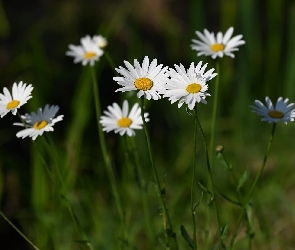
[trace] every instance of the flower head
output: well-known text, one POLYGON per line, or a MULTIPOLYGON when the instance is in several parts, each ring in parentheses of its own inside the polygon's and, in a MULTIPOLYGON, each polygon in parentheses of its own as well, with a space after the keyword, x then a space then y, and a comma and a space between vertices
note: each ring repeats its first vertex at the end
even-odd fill
POLYGON ((146 56, 143 61, 142 66, 139 63, 135 58, 133 67, 129 62, 125 61, 124 62, 127 69, 122 67, 116 68, 116 71, 124 77, 115 77, 113 78, 119 85, 124 86, 116 90, 116 92, 119 91, 123 92, 127 91, 138 90, 137 97, 139 98, 142 96, 149 100, 152 99, 157 100, 161 98, 160 93, 163 89, 163 84, 167 81, 168 77, 167 72, 167 67, 162 68, 162 64, 157 65, 157 61, 155 58, 150 64, 148 56, 146 56))
POLYGON ((254 104, 257 106, 254 106, 250 105, 251 109, 252 107, 252 112, 262 116, 261 122, 262 121, 267 121, 270 123, 276 123, 280 121, 284 122, 286 125, 288 121, 294 121, 295 113, 295 103, 292 103, 288 104, 289 99, 287 97, 285 100, 281 97, 279 97, 277 101, 275 107, 272 103, 269 97, 265 97, 266 102, 266 106, 261 102, 259 100, 255 100, 254 104))
POLYGON ((208 81, 215 77, 218 73, 213 73, 215 69, 211 69, 205 73, 204 72, 207 66, 206 63, 203 67, 200 61, 196 67, 192 62, 187 72, 183 65, 175 65, 176 70, 170 69, 168 73, 170 78, 165 86, 165 89, 163 97, 168 97, 172 104, 173 103, 179 100, 178 107, 181 107, 185 102, 187 105, 191 111, 195 106, 195 104, 201 102, 206 104, 205 98, 211 94, 207 93, 208 88, 207 81, 208 81))
POLYGON ((12 115, 16 115, 17 109, 19 108, 26 103, 27 103, 28 100, 32 98, 31 93, 33 89, 32 85, 31 84, 27 86, 26 84, 21 81, 18 84, 14 83, 12 87, 12 96, 11 94, 5 86, 3 89, 3 94, 0 94, 0 112, 1 118, 11 111, 12 115))
POLYGON ((93 41, 97 44, 98 47, 102 49, 106 47, 108 43, 107 44, 107 39, 104 37, 100 35, 97 35, 93 37, 93 41))
MULTIPOLYGON (((108 132, 113 131, 120 134, 121 136, 125 134, 129 136, 134 136, 135 134, 134 129, 142 129, 143 122, 141 115, 141 108, 139 108, 138 103, 134 104, 129 113, 129 108, 128 101, 124 100, 122 110, 117 103, 113 103, 112 106, 107 107, 108 110, 103 112, 106 115, 101 116, 100 121, 104 131, 108 132)), ((148 117, 148 113, 144 113, 145 121, 149 121, 148 117)))
POLYGON ((45 105, 44 109, 40 108, 37 111, 37 113, 33 112, 32 113, 21 116, 24 121, 26 125, 22 123, 15 123, 12 125, 16 125, 26 127, 26 128, 18 132, 16 135, 19 139, 19 137, 24 138, 29 136, 30 137, 34 140, 40 135, 41 136, 46 130, 46 132, 53 131, 53 125, 58 122, 62 120, 63 120, 63 115, 59 115, 58 117, 54 118, 59 109, 59 107, 54 105, 50 106, 48 104, 46 105, 45 105))
POLYGON ((91 67, 92 66, 96 63, 103 54, 104 53, 102 49, 98 46, 97 41, 95 41, 88 35, 82 38, 81 39, 81 45, 78 46, 70 44, 69 47, 69 51, 66 52, 66 55, 74 57, 74 63, 77 63, 82 62, 83 67, 89 63, 91 67))
POLYGON ((200 40, 201 41, 193 39, 192 41, 193 43, 191 46, 192 49, 198 51, 198 56, 203 55, 207 56, 211 56, 214 59, 218 57, 222 57, 221 58, 225 55, 234 58, 235 55, 232 52, 240 50, 237 47, 243 44, 245 44, 245 41, 240 39, 242 39, 242 35, 238 35, 232 38, 231 37, 235 28, 231 27, 225 32, 224 36, 221 32, 218 32, 216 36, 213 32, 211 33, 206 29, 204 29, 204 34, 198 31, 195 32, 200 40))

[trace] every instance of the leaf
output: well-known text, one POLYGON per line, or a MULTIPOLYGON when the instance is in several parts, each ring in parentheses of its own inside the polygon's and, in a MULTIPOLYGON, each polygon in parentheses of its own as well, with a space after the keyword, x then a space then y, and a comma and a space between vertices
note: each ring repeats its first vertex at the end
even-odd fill
POLYGON ((245 171, 239 179, 238 182, 237 191, 241 190, 240 189, 244 184, 247 179, 248 179, 249 175, 249 171, 247 170, 245 170, 245 171))
POLYGON ((190 236, 188 234, 186 230, 183 225, 180 226, 181 234, 188 244, 190 248, 194 249, 194 243, 190 236))

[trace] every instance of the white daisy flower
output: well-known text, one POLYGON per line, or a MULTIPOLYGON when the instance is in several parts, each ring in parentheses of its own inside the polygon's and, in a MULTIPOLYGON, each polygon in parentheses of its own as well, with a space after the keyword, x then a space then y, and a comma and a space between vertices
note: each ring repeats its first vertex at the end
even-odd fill
POLYGON ((281 97, 279 97, 275 106, 272 103, 269 97, 265 97, 266 102, 266 106, 261 102, 259 100, 255 100, 254 104, 257 106, 254 106, 250 105, 251 109, 252 107, 252 112, 262 116, 261 122, 262 121, 267 121, 270 123, 276 123, 280 121, 284 122, 286 125, 288 121, 294 121, 295 113, 295 103, 292 103, 288 104, 289 99, 287 97, 285 100, 281 97))
MULTIPOLYGON (((113 105, 107 107, 108 110, 103 113, 106 115, 101 116, 100 121, 104 131, 108 132, 113 131, 120 134, 121 136, 125 134, 129 136, 134 136, 135 134, 134 129, 142 129, 143 122, 141 115, 141 109, 137 103, 133 105, 129 113, 129 108, 128 101, 124 100, 122 110, 117 103, 113 103, 113 105)), ((148 113, 144 113, 145 121, 149 121, 148 117, 148 113)))
POLYGON ((221 57, 221 58, 225 55, 234 58, 235 56, 232 52, 240 50, 237 47, 243 44, 245 44, 245 40, 241 40, 243 36, 242 35, 238 35, 232 38, 231 37, 235 28, 231 27, 225 32, 224 36, 221 32, 217 32, 216 38, 214 32, 210 33, 207 29, 204 29, 204 34, 198 31, 195 32, 200 40, 191 39, 194 44, 190 45, 192 49, 198 51, 198 56, 204 55, 206 56, 210 56, 214 59, 217 57, 221 57))
POLYGON ((207 93, 208 88, 207 81, 208 81, 215 77, 218 73, 213 73, 214 69, 213 68, 206 72, 204 72, 207 66, 206 63, 203 67, 200 61, 196 67, 192 62, 187 72, 182 64, 178 65, 175 65, 176 70, 170 69, 168 73, 170 78, 165 86, 165 89, 163 97, 169 97, 169 101, 173 103, 179 100, 178 107, 180 107, 185 103, 187 104, 189 109, 192 110, 195 106, 195 104, 201 102, 207 104, 205 98, 211 94, 207 93))
POLYGON ((16 135, 19 139, 20 136, 22 139, 29 136, 30 137, 34 140, 40 135, 41 136, 46 130, 46 132, 53 131, 53 125, 58 122, 62 120, 63 120, 64 115, 59 115, 58 117, 54 118, 59 109, 59 107, 54 105, 50 106, 46 104, 43 111, 41 107, 37 111, 37 113, 33 112, 21 116, 25 123, 25 125, 22 123, 15 123, 12 125, 16 125, 26 127, 24 130, 19 131, 16 135))
POLYGON ((142 96, 149 100, 152 99, 157 100, 161 98, 159 92, 163 91, 163 87, 168 78, 167 71, 167 67, 162 68, 162 64, 157 65, 157 59, 154 59, 149 65, 149 59, 146 55, 143 62, 141 67, 139 63, 135 58, 133 67, 129 62, 125 61, 124 62, 127 68, 120 67, 115 69, 115 70, 124 77, 114 77, 113 79, 118 82, 118 84, 124 87, 122 87, 116 90, 116 92, 119 91, 123 92, 127 91, 138 90, 137 97, 139 98, 142 96))
POLYGON ((26 84, 21 81, 18 84, 14 83, 12 87, 12 96, 11 94, 5 86, 3 89, 3 94, 0 94, 0 112, 1 118, 5 116, 10 110, 13 115, 16 115, 17 109, 19 108, 26 103, 27 103, 28 100, 32 98, 31 93, 33 89, 33 88, 31 84, 27 86, 26 84))
POLYGON ((88 35, 82 38, 81 39, 81 45, 78 46, 74 45, 69 45, 69 51, 66 52, 66 55, 74 57, 74 63, 77 63, 82 62, 83 67, 84 66, 88 64, 89 62, 90 66, 94 66, 95 62, 99 60, 99 58, 103 55, 103 51, 93 39, 88 35))
POLYGON ((97 35, 93 37, 93 41, 98 45, 98 47, 102 49, 106 47, 108 43, 107 44, 107 39, 104 37, 100 35, 97 35))

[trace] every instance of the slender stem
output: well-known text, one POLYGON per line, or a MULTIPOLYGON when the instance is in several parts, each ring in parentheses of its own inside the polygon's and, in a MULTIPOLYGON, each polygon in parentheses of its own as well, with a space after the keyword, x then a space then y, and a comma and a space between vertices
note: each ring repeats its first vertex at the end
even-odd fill
POLYGON ((112 70, 115 74, 116 76, 117 73, 115 69, 115 65, 111 57, 108 52, 105 52, 105 56, 112 70))
POLYGON ((160 199, 160 202, 162 207, 164 219, 164 226, 166 242, 166 248, 169 249, 169 244, 168 237, 171 236, 173 237, 175 243, 176 249, 178 249, 178 245, 176 236, 175 235, 171 221, 165 201, 164 195, 165 197, 165 195, 161 187, 156 167, 154 163, 151 147, 151 145, 150 138, 145 119, 144 114, 144 97, 141 97, 142 104, 141 107, 141 114, 143 122, 144 131, 145 131, 147 145, 149 153, 149 155, 153 171, 155 179, 156 179, 156 184, 158 195, 160 199), (169 228, 168 230, 166 227, 166 220, 167 220, 169 228))
POLYGON ((212 198, 211 196, 211 201, 213 201, 215 207, 217 220, 218 228, 219 239, 220 245, 223 249, 224 247, 224 245, 221 232, 221 225, 219 211, 215 197, 214 183, 213 180, 212 172, 211 168, 210 163, 207 146, 205 136, 200 122, 197 114, 196 113, 196 118, 201 134, 205 151, 206 155, 206 159, 207 167, 209 178, 211 188, 211 192, 212 198))
MULTIPOLYGON (((252 249, 252 229, 249 216, 248 215, 246 211, 247 211, 247 204, 245 204, 243 200, 242 195, 239 189, 236 190, 237 194, 239 203, 245 211, 246 212, 245 215, 247 226, 248 244, 248 249, 252 249)), ((220 155, 218 156, 222 157, 222 158, 228 169, 234 181, 235 187, 238 187, 238 180, 235 175, 233 171, 233 167, 229 164, 223 152, 222 151, 217 153, 220 155)))
POLYGON ((216 123, 217 110, 218 102, 219 82, 219 64, 217 60, 216 61, 216 69, 217 75, 215 79, 215 88, 214 93, 213 108, 211 126, 211 133, 209 151, 209 159, 212 164, 212 160, 214 148, 215 133, 216 123))
POLYGON ((5 220, 19 233, 19 235, 25 239, 25 241, 27 241, 34 249, 39 250, 39 248, 32 243, 17 227, 1 212, 3 211, 0 211, 0 214, 3 218, 5 220))
POLYGON ((197 116, 197 105, 195 105, 194 124, 194 141, 193 160, 193 168, 192 175, 191 194, 191 211, 193 226, 193 249, 197 249, 196 229, 195 212, 194 197, 195 183, 195 179, 196 161, 196 156, 197 138, 196 140, 198 127, 197 116))
POLYGON ((57 186, 58 183, 55 181, 56 188, 61 192, 61 198, 65 201, 66 205, 67 208, 71 216, 74 225, 78 235, 86 238, 88 240, 84 243, 91 249, 93 249, 92 245, 90 242, 88 237, 82 227, 76 215, 70 202, 68 198, 68 191, 64 181, 63 178, 59 165, 58 160, 58 158, 54 144, 51 138, 51 137, 46 134, 45 133, 45 137, 43 137, 44 141, 45 144, 48 149, 48 152, 52 152, 53 159, 55 164, 55 167, 58 178, 60 182, 60 186, 57 186))
MULTIPOLYGON (((77 233, 80 237, 82 231, 86 238, 88 238, 82 229, 82 228, 77 218, 74 213, 73 209, 67 197, 68 193, 61 174, 57 158, 56 150, 55 149, 54 144, 51 139, 51 137, 46 134, 42 138, 45 146, 47 147, 47 151, 50 152, 55 164, 55 168, 62 188, 62 192, 61 193, 62 197, 66 202, 66 206, 70 214, 73 221, 74 226, 77 233)), ((58 185, 57 180, 56 182, 55 176, 50 170, 48 165, 43 156, 38 146, 34 143, 34 145, 37 150, 42 161, 45 165, 46 167, 46 171, 47 171, 50 178, 56 188, 61 189, 56 185, 58 185)), ((21 121, 27 129, 27 125, 18 112, 17 113, 21 121)), ((92 250, 92 246, 88 239, 87 241, 87 246, 92 250)))
POLYGON ((101 125, 99 121, 101 116, 101 111, 99 95, 99 90, 97 84, 96 74, 94 68, 90 67, 91 71, 93 86, 93 90, 95 105, 96 115, 98 134, 99 132, 99 139, 103 157, 107 170, 111 184, 114 197, 117 208, 121 221, 124 222, 125 213, 123 208, 121 199, 119 193, 117 184, 116 180, 111 164, 109 156, 107 151, 104 134, 101 125))
MULTIPOLYGON (((276 127, 276 123, 273 123, 273 124, 270 137, 269 140, 264 157, 263 161, 260 168, 252 185, 249 192, 244 201, 244 206, 246 207, 248 204, 251 198, 255 188, 262 173, 266 164, 269 154, 272 144, 274 137, 276 127)), ((241 213, 240 215, 232 237, 230 244, 230 249, 234 249, 233 248, 235 242, 235 239, 237 235, 237 232, 239 228, 242 221, 243 217, 246 212, 245 208, 244 208, 241 213)))
POLYGON ((148 233, 149 241, 151 244, 154 240, 154 233, 151 221, 150 211, 149 210, 147 193, 145 189, 146 182, 144 179, 138 153, 136 149, 136 146, 134 137, 130 137, 128 141, 127 142, 127 146, 130 145, 130 148, 127 149, 132 153, 134 161, 134 164, 138 175, 139 181, 139 189, 141 196, 142 203, 143 207, 146 224, 147 229, 148 233))
MULTIPOLYGON (((214 148, 215 134, 216 122, 217 110, 218 102, 219 82, 219 64, 217 59, 216 61, 216 69, 217 75, 215 78, 215 85, 214 94, 213 107, 211 123, 211 129, 209 149, 209 160, 212 165, 213 162, 213 156, 214 148)), ((209 208, 206 211, 206 230, 208 233, 206 239, 206 243, 207 249, 209 246, 209 235, 210 229, 209 231, 211 215, 209 208)), ((207 198, 208 205, 211 202, 209 198, 207 198)), ((210 180, 207 181, 210 182, 210 180)))

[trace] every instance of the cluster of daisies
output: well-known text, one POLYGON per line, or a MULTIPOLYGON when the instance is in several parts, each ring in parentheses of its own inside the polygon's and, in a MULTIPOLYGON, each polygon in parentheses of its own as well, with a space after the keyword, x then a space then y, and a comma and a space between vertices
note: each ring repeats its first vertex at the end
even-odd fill
MULTIPOLYGON (((134 66, 125 61, 126 69, 122 67, 117 68, 116 71, 123 76, 119 77, 114 77, 114 79, 122 87, 116 90, 122 92, 134 90, 138 91, 137 97, 143 96, 147 99, 151 99, 158 100, 161 96, 166 97, 173 103, 178 101, 178 107, 180 107, 185 103, 191 111, 197 103, 206 103, 206 97, 211 95, 208 92, 208 86, 207 82, 217 75, 213 69, 205 71, 207 64, 203 65, 201 61, 195 66, 193 62, 187 70, 182 65, 175 65, 175 69, 162 68, 162 64, 157 66, 155 58, 149 65, 149 58, 145 57, 141 67, 137 60, 134 60, 134 66)), ((266 106, 261 102, 256 100, 254 106, 251 106, 254 112, 263 117, 261 121, 267 121, 270 123, 281 121, 285 123, 294 120, 295 114, 294 103, 288 104, 289 99, 278 98, 276 105, 274 106, 269 98, 270 97, 266 97, 266 106)), ((101 123, 107 132, 113 130, 120 131, 121 136, 124 128, 128 131, 125 123, 123 127, 119 121, 124 117, 128 117, 120 109, 116 103, 116 109, 112 108, 113 112, 109 108, 109 112, 105 112, 106 116, 102 116, 101 123)), ((143 123, 139 115, 135 122, 141 125, 143 123)))
MULTIPOLYGON (((112 78, 121 86, 116 91, 124 92, 129 91, 137 91, 137 97, 149 100, 157 100, 163 97, 168 99, 171 103, 178 102, 179 109, 185 103, 191 111, 194 109, 196 104, 201 103, 206 104, 206 97, 211 95, 208 92, 208 82, 215 77, 214 68, 206 71, 207 65, 200 62, 196 65, 192 62, 187 70, 182 64, 174 65, 174 68, 165 67, 161 64, 157 64, 157 59, 149 60, 148 56, 145 56, 141 65, 135 58, 134 65, 124 60, 125 67, 121 67, 115 69, 120 76, 112 78)), ((199 55, 211 56, 214 60, 218 57, 222 58, 224 55, 234 57, 233 52, 238 50, 239 46, 246 43, 242 39, 242 35, 232 36, 234 30, 231 26, 223 35, 220 31, 216 34, 205 29, 203 33, 196 31, 196 34, 200 40, 193 39, 191 48, 197 51, 199 55)), ((108 132, 113 131, 122 135, 135 136, 134 129, 142 129, 143 123, 141 113, 141 109, 137 103, 132 106, 129 113, 129 103, 124 99, 122 108, 116 103, 112 103, 100 118, 100 122, 104 131, 108 132)), ((24 138, 30 136, 34 141, 38 135, 42 135, 44 131, 53 131, 53 125, 57 122, 63 120, 63 115, 55 117, 60 107, 56 106, 45 105, 44 109, 40 108, 34 113, 20 115, 21 123, 13 123, 26 128, 17 133, 17 137, 24 138)), ((104 49, 107 44, 107 39, 100 35, 92 37, 88 35, 81 39, 81 45, 70 45, 66 55, 74 57, 74 63, 81 62, 83 66, 87 65, 94 66, 96 61, 104 54, 104 49)), ((267 96, 265 105, 257 99, 252 107, 252 111, 262 116, 262 121, 267 121, 270 123, 294 121, 295 113, 295 103, 288 104, 289 99, 278 98, 275 106, 267 96)), ((10 112, 15 116, 18 109, 32 98, 32 94, 33 87, 22 82, 17 83, 19 84, 14 83, 12 89, 12 95, 6 87, 3 88, 3 94, 0 94, 0 114, 1 118, 10 112)), ((144 113, 144 120, 149 122, 148 113, 144 113)))
MULTIPOLYGON (((200 61, 196 66, 193 62, 187 70, 182 64, 175 65, 175 69, 165 67, 161 64, 157 64, 156 58, 150 63, 147 55, 143 61, 142 65, 135 59, 133 65, 126 61, 124 61, 126 68, 120 67, 115 69, 121 76, 113 78, 121 87, 115 91, 127 92, 128 91, 137 91, 137 97, 143 97, 147 99, 159 100, 161 96, 169 98, 170 103, 174 103, 178 101, 178 107, 180 107, 185 103, 191 111, 195 106, 199 102, 206 104, 206 97, 209 96, 207 82, 217 75, 212 68, 205 73, 207 64, 203 65, 200 61)), ((238 51, 239 46, 246 43, 242 39, 242 35, 232 36, 234 30, 231 26, 223 35, 220 31, 216 35, 205 28, 204 33, 197 31, 195 32, 200 40, 193 39, 192 49, 198 51, 198 56, 202 55, 211 56, 214 60, 218 57, 228 56, 234 57, 233 51, 238 51)), ((138 129, 142 127, 142 121, 140 115, 140 109, 137 104, 135 106, 138 111, 138 116, 130 117, 127 111, 128 104, 124 102, 123 107, 124 113, 121 109, 118 104, 114 103, 113 106, 109 106, 108 109, 101 118, 100 122, 103 126, 103 130, 108 132, 113 130, 116 133, 133 135, 136 133, 129 131, 136 126, 138 129), (121 123, 125 118, 128 119, 128 123, 121 123)), ((289 99, 279 98, 274 106, 268 96, 266 99, 266 105, 257 99, 252 107, 252 111, 263 117, 261 121, 267 121, 270 123, 294 121, 295 114, 294 103, 288 104, 289 99)))
MULTIPOLYGON (((193 62, 187 70, 182 64, 174 65, 175 69, 166 67, 157 63, 157 59, 149 60, 147 55, 141 64, 135 59, 133 65, 127 61, 124 61, 125 67, 121 67, 114 69, 121 75, 113 78, 121 87, 115 92, 137 91, 137 98, 145 97, 148 100, 159 100, 161 97, 168 98, 171 103, 178 102, 178 107, 180 107, 185 103, 191 111, 197 103, 202 103, 206 104, 206 97, 211 95, 208 92, 208 81, 214 78, 217 74, 213 68, 206 71, 207 64, 200 62, 196 65, 193 62)), ((239 50, 238 46, 246 44, 241 35, 232 37, 234 29, 231 26, 223 35, 220 31, 216 34, 205 29, 203 33, 196 31, 196 34, 200 40, 193 39, 191 48, 197 51, 199 56, 203 55, 210 56, 214 59, 225 56, 234 57, 234 52, 239 50)), ((104 131, 108 132, 113 131, 122 135, 126 134, 130 136, 135 135, 134 129, 141 129, 143 124, 140 107, 136 103, 131 109, 129 114, 129 103, 125 100, 122 108, 115 102, 112 106, 108 106, 100 120, 104 131)), ((282 121, 286 123, 295 119, 294 103, 288 104, 289 99, 278 98, 275 107, 267 96, 266 99, 266 106, 257 99, 252 107, 254 112, 263 117, 261 121, 275 122, 282 121)), ((92 67, 102 54, 102 48, 107 44, 106 39, 100 36, 87 36, 81 39, 82 46, 69 45, 70 50, 65 54, 74 57, 74 62, 81 62, 85 66, 88 62, 92 67)), ((148 113, 145 113, 145 117, 148 117, 148 113)))
MULTIPOLYGON (((21 138, 30 137, 34 140, 40 135, 44 132, 54 131, 53 126, 56 122, 63 120, 63 115, 54 118, 60 107, 54 105, 50 105, 46 104, 44 109, 38 108, 37 112, 31 112, 30 114, 20 115, 21 123, 14 123, 13 125, 21 126, 26 128, 17 133, 16 136, 21 138)), ((23 105, 27 103, 28 100, 32 98, 32 95, 31 95, 33 88, 31 84, 27 85, 21 81, 18 84, 14 83, 12 87, 12 95, 6 87, 3 88, 3 94, 0 93, 0 115, 2 119, 6 114, 11 112, 14 116, 18 113, 18 109, 23 105)))

